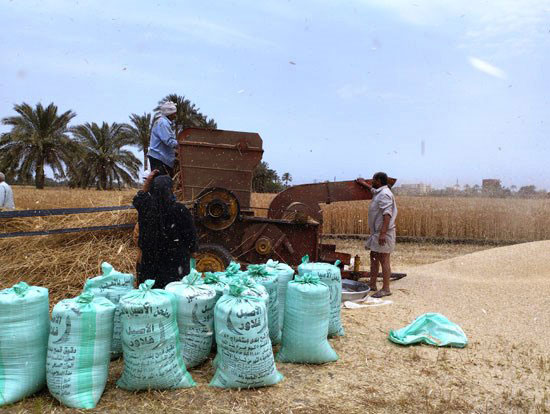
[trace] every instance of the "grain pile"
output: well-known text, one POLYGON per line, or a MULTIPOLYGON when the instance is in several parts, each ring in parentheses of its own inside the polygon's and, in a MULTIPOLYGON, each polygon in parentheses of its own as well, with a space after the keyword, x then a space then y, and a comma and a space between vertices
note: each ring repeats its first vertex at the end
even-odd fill
POLYGON ((412 358, 414 369, 408 371, 407 378, 431 395, 426 395, 427 412, 436 407, 434 395, 446 398, 453 396, 477 412, 550 413, 550 353, 548 347, 550 336, 550 241, 542 241, 486 250, 411 269, 407 278, 395 284, 393 298, 396 302, 393 309, 387 307, 379 311, 373 327, 386 331, 389 320, 394 328, 402 327, 424 312, 440 312, 461 326, 469 337, 470 345, 464 350, 439 350, 426 347, 393 349, 392 356, 402 355, 405 361, 412 358))
MULTIPOLYGON (((383 307, 343 311, 343 321, 346 331, 346 337, 331 339, 331 344, 341 358, 337 363, 319 366, 278 364, 278 368, 285 377, 284 381, 272 388, 242 391, 224 391, 212 389, 206 385, 214 374, 210 362, 190 371, 200 386, 189 390, 140 392, 136 394, 117 389, 114 384, 122 370, 122 361, 116 361, 111 366, 108 386, 96 412, 127 411, 138 413, 155 412, 284 413, 550 413, 550 355, 548 348, 550 322, 548 313, 550 293, 550 241, 546 241, 486 250, 429 265, 405 268, 409 276, 392 284, 394 304, 383 307), (400 347, 389 342, 386 337, 389 329, 403 327, 417 316, 428 311, 440 312, 463 327, 471 342, 464 350, 431 348, 426 346, 400 347)), ((45 392, 6 409, 7 413, 31 412, 68 413, 73 411, 61 406, 45 392)), ((125 270, 132 264, 119 259, 127 246, 117 255, 120 240, 112 239, 109 252, 121 262, 115 267, 125 270)), ((95 267, 96 263, 91 260, 81 266, 95 267)))
POLYGON ((451 319, 462 320, 465 330, 486 337, 499 335, 518 342, 536 344, 539 348, 547 347, 550 336, 550 241, 541 241, 491 249, 416 268, 413 272, 413 276, 402 283, 402 287, 419 293, 418 300, 415 304, 415 310, 426 311, 430 308, 444 308, 451 319))

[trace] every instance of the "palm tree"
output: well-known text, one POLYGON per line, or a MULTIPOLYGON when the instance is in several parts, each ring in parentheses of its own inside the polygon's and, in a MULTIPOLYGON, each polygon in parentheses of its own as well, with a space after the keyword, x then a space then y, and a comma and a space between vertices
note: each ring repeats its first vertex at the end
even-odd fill
POLYGON ((160 100, 158 106, 154 109, 158 112, 160 105, 168 101, 171 101, 175 103, 177 108, 177 113, 175 121, 174 120, 176 136, 185 128, 191 127, 211 129, 217 129, 217 124, 213 119, 209 119, 199 111, 201 110, 194 105, 191 101, 180 95, 174 94, 170 94, 160 100))
POLYGON ((141 163, 135 155, 123 147, 133 145, 134 141, 129 133, 129 125, 114 123, 110 125, 104 121, 101 126, 94 122, 76 126, 71 131, 76 140, 80 144, 82 153, 80 160, 72 165, 73 170, 77 169, 80 184, 84 186, 95 184, 97 189, 112 189, 115 180, 120 188, 121 182, 128 184, 134 184, 138 176, 141 163))
POLYGON ((284 183, 285 187, 288 187, 290 182, 292 182, 292 178, 293 179, 290 173, 286 172, 282 174, 281 179, 284 183))
POLYGON ((131 114, 130 119, 132 125, 130 125, 128 131, 135 144, 138 145, 139 149, 143 151, 143 163, 145 171, 148 167, 147 154, 150 142, 150 138, 152 126, 152 117, 150 113, 144 113, 143 115, 131 114))
POLYGON ((58 108, 51 102, 46 108, 39 102, 34 109, 27 102, 14 106, 14 110, 19 115, 3 118, 1 123, 12 127, 10 132, 2 134, 0 138, 0 167, 15 177, 21 178, 30 183, 34 174, 36 189, 43 189, 45 178, 44 166, 50 166, 55 176, 60 178, 65 177, 65 166, 75 149, 75 145, 67 135, 68 123, 77 115, 70 110, 58 115, 58 108))

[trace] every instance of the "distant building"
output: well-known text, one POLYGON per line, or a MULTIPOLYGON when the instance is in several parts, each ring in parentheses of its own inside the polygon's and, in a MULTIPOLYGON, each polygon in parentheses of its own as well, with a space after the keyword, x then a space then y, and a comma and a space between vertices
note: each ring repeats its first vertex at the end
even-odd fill
POLYGON ((397 193, 401 195, 426 195, 432 191, 431 185, 420 183, 416 184, 403 184, 397 188, 397 193))
POLYGON ((453 191, 458 192, 462 191, 461 190, 461 187, 458 180, 457 178, 456 183, 453 188, 453 191))
POLYGON ((498 179, 483 179, 482 182, 482 192, 488 194, 496 194, 502 191, 501 181, 498 179))

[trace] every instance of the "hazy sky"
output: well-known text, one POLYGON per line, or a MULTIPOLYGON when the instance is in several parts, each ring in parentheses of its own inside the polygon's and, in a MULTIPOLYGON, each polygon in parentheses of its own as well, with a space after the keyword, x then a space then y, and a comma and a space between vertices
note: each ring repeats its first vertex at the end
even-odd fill
POLYGON ((480 183, 482 178, 501 178, 504 185, 532 184, 550 189, 548 162, 550 154, 550 0, 445 1, 441 0, 263 1, 60 1, 0 0, 0 36, 2 55, 0 62, 0 117, 11 115, 13 103, 55 103, 63 111, 71 109, 78 113, 74 123, 110 121, 127 122, 129 114, 149 111, 168 93, 183 94, 218 122, 218 128, 259 132, 264 141, 264 159, 279 172, 291 172, 295 183, 329 179, 346 180, 384 170, 404 183, 427 182, 437 186, 480 183))

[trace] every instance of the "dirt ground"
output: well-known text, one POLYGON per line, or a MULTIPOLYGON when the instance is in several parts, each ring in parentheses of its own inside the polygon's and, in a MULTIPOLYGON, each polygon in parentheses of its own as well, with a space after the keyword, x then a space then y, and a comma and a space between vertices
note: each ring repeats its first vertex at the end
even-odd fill
MULTIPOLYGON (((391 255, 392 271, 397 272, 405 272, 412 267, 428 264, 479 251, 488 249, 490 246, 467 244, 444 244, 422 243, 397 243, 395 252, 391 255)), ((369 264, 369 252, 364 249, 364 241, 351 239, 324 238, 323 243, 335 244, 337 251, 345 252, 353 255, 351 256, 359 255, 361 259, 361 270, 368 270, 369 264)))
MULTIPOLYGON (((115 388, 115 382, 122 370, 122 360, 112 362, 107 388, 95 412, 255 413, 550 413, 550 353, 548 348, 550 321, 550 241, 490 249, 480 246, 466 246, 399 244, 394 259, 394 271, 407 272, 408 277, 392 283, 392 305, 341 311, 346 335, 330 341, 340 358, 336 363, 321 365, 276 364, 286 379, 274 387, 254 390, 228 391, 207 387, 214 372, 210 362, 190 371, 198 386, 194 389, 131 393, 115 388), (387 341, 389 329, 402 328, 424 312, 440 312, 461 326, 469 337, 469 345, 464 349, 442 349, 426 346, 401 347, 387 341)), ((44 391, 38 395, 3 409, 2 413, 36 412, 59 413, 79 412, 63 407, 44 391)), ((338 248, 354 254, 362 250, 362 242, 338 241, 338 248)))

